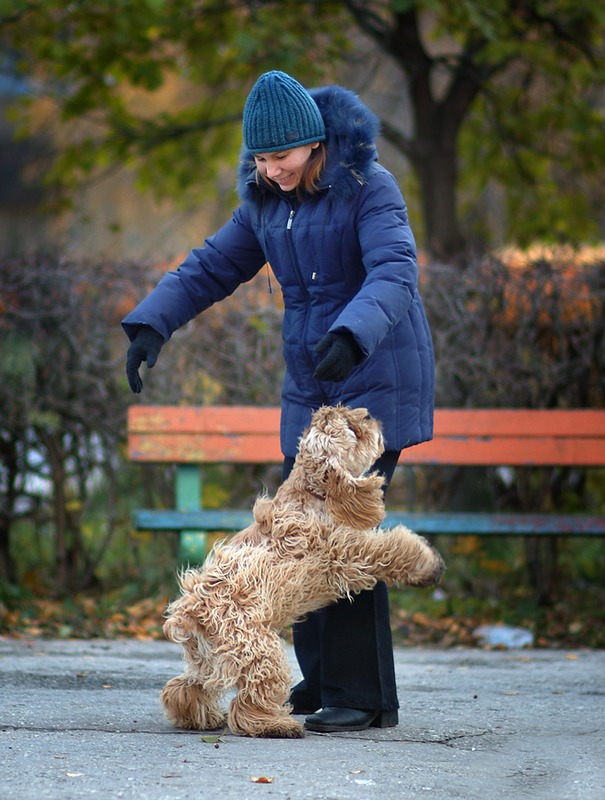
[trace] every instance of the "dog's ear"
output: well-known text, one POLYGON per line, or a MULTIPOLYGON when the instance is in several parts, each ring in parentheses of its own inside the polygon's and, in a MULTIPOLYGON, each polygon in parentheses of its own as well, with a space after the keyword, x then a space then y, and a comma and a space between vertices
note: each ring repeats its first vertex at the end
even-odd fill
POLYGON ((326 490, 326 507, 336 522, 346 525, 357 530, 364 530, 377 526, 385 517, 384 497, 382 489, 385 479, 377 472, 364 476, 355 478, 339 466, 333 466, 328 470, 326 490))

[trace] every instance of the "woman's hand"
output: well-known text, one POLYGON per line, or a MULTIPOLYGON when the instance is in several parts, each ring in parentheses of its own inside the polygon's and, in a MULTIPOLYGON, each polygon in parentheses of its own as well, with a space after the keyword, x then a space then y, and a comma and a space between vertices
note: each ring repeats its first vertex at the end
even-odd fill
POLYGON ((315 380, 332 381, 341 381, 345 379, 356 365, 362 360, 362 352, 350 331, 343 330, 328 333, 314 346, 317 353, 327 352, 316 368, 314 374, 315 380))
POLYGON ((126 367, 126 372, 129 384, 133 393, 140 393, 142 389, 143 384, 138 372, 139 367, 144 360, 147 364, 147 368, 152 368, 155 364, 159 353, 164 342, 163 338, 159 333, 149 326, 142 325, 138 331, 127 352, 126 367))

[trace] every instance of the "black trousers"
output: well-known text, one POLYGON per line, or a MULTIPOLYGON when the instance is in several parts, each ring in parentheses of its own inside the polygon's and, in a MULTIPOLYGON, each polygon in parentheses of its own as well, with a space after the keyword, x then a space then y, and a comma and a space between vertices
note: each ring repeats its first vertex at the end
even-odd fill
MULTIPOLYGON (((381 711, 394 710, 399 707, 396 689, 388 593, 386 585, 381 582, 372 590, 359 593, 352 601, 345 599, 311 614, 293 627, 294 649, 304 679, 293 689, 292 700, 296 706, 311 709, 330 706, 381 711)), ((385 492, 391 479, 399 457, 399 451, 386 451, 373 467, 386 477, 385 492)), ((295 459, 285 458, 283 469, 283 480, 289 475, 295 459)))

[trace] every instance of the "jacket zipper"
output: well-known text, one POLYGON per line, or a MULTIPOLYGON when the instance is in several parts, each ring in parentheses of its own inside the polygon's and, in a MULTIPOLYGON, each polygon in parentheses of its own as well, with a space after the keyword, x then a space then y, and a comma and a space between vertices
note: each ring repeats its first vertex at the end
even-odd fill
MULTIPOLYGON (((291 260, 296 276, 301 287, 308 297, 310 292, 304 282, 296 257, 291 239, 287 236, 291 260)), ((305 315, 302 340, 306 343, 309 321, 309 309, 307 308, 305 315)), ((290 208, 290 210, 286 226, 286 231, 291 231, 294 217, 296 213, 295 208, 290 208)), ((314 363, 310 353, 306 351, 306 359, 311 369, 314 369, 314 363)), ((313 279, 316 278, 314 273, 313 279)))
MULTIPOLYGON (((296 213, 294 208, 291 208, 289 214, 286 227, 286 230, 292 230, 293 220, 296 213)), ((308 291, 306 286, 303 282, 302 277, 299 270, 297 264, 295 267, 297 275, 301 284, 306 291, 308 291)), ((311 280, 314 281, 317 279, 317 271, 313 271, 311 276, 311 280)))
MULTIPOLYGON (((289 240, 289 248, 292 264, 299 283, 302 289, 308 294, 308 290, 299 267, 293 247, 292 242, 289 240)), ((286 226, 286 231, 291 231, 294 217, 296 213, 295 208, 290 208, 290 210, 286 226)))

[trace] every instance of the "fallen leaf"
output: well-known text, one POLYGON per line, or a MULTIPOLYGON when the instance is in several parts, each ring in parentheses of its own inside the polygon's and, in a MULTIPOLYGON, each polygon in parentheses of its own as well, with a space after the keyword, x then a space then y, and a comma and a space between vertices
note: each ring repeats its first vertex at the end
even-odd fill
POLYGON ((213 735, 209 736, 204 736, 200 737, 202 742, 210 744, 224 743, 225 740, 219 735, 213 735))
POLYGON ((578 658, 579 657, 575 654, 570 653, 565 657, 569 660, 577 660, 578 658))
POLYGON ((252 777, 250 778, 251 782, 266 784, 269 784, 273 782, 273 778, 271 777, 262 776, 260 777, 252 777))
POLYGON ((359 770, 351 770, 350 774, 361 774, 365 772, 365 770, 361 769, 357 769, 359 770))

